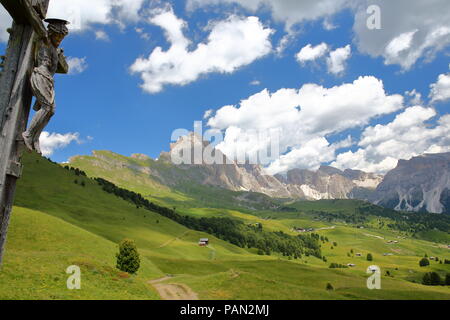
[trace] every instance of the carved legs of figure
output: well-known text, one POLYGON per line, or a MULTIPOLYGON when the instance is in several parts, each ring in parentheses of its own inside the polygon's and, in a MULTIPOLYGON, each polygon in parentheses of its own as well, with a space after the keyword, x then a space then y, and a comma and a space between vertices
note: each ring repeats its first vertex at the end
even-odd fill
POLYGON ((33 150, 40 154, 42 153, 40 149, 39 138, 43 130, 47 125, 54 114, 55 110, 54 106, 42 106, 39 111, 36 112, 27 131, 22 134, 25 144, 29 150, 33 150))

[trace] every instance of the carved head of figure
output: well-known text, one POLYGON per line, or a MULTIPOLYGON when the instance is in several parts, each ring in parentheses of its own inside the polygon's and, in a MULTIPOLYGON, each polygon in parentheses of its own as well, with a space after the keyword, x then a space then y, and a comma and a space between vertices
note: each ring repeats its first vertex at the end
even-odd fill
POLYGON ((48 36, 51 44, 56 48, 58 48, 61 43, 66 36, 67 36, 69 32, 67 26, 69 22, 64 20, 58 19, 45 19, 47 20, 43 20, 48 23, 48 36))

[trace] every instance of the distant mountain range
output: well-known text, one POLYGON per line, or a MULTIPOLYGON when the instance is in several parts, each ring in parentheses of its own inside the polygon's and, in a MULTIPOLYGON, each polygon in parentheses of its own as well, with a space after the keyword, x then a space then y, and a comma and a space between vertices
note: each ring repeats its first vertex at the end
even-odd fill
MULTIPOLYGON (((344 171, 328 166, 322 166, 316 171, 300 169, 293 169, 282 175, 267 175, 261 166, 246 164, 212 164, 176 165, 172 162, 170 152, 163 152, 156 161, 143 154, 135 154, 130 158, 105 156, 104 152, 94 151, 92 157, 76 156, 69 161, 80 167, 81 160, 89 158, 89 166, 101 166, 103 172, 118 170, 125 167, 144 175, 156 183, 175 189, 183 184, 183 191, 194 185, 209 186, 240 192, 260 193, 278 199, 310 200, 333 199, 356 199, 365 200, 391 209, 420 212, 424 211, 436 213, 450 213, 450 153, 425 155, 408 160, 400 160, 397 167, 384 176, 372 173, 348 169, 344 171)), ((171 145, 171 150, 183 146, 201 143, 195 135, 190 135, 171 145)), ((216 155, 225 159, 225 155, 216 149, 216 155)))

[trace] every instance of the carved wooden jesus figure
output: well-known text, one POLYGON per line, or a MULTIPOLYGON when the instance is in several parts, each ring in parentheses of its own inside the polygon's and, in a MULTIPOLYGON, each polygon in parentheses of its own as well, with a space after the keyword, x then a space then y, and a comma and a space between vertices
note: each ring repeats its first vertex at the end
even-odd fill
POLYGON ((22 134, 25 144, 29 150, 33 150, 41 154, 39 142, 39 138, 43 130, 47 125, 55 112, 55 99, 54 76, 56 72, 63 73, 67 73, 67 66, 62 49, 58 49, 59 45, 68 34, 67 21, 56 19, 46 19, 45 22, 48 22, 47 39, 40 40, 36 49, 35 68, 34 68, 30 79, 32 91, 36 101, 33 108, 36 112, 27 131, 22 134))

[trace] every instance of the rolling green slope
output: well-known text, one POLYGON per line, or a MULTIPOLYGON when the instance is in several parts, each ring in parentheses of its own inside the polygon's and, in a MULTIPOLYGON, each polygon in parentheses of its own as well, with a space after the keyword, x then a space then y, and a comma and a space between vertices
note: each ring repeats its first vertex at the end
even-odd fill
POLYGON ((117 251, 117 246, 112 242, 62 220, 39 211, 14 207, 3 266, 0 272, 0 299, 126 299, 159 299, 155 290, 147 285, 148 278, 161 273, 148 259, 143 259, 141 270, 137 276, 130 276, 114 268, 114 256, 117 251), (81 290, 68 290, 66 283, 69 275, 64 272, 70 265, 77 265, 82 269, 81 290))
MULTIPOLYGON (((119 198, 107 193, 94 181, 82 176, 77 176, 72 172, 66 170, 60 166, 31 154, 24 160, 25 170, 23 178, 20 182, 17 192, 15 205, 40 211, 59 218, 111 241, 117 243, 127 237, 135 240, 138 246, 144 250, 153 250, 159 253, 163 251, 161 246, 182 235, 188 234, 190 238, 200 238, 206 235, 190 230, 156 213, 135 206, 119 198)), ((192 258, 205 256, 204 251, 189 240, 183 240, 188 242, 191 249, 186 252, 181 251, 181 257, 192 258)), ((238 250, 226 242, 217 240, 217 245, 221 246, 223 254, 232 256, 239 252, 247 252, 243 250, 238 250)))
MULTIPOLYGON (((322 251, 329 261, 305 256, 299 260, 289 259, 280 255, 257 255, 253 249, 240 248, 205 233, 191 230, 155 213, 136 206, 106 192, 93 180, 76 174, 35 155, 26 155, 24 161, 25 171, 18 188, 3 268, 0 272, 0 299, 160 299, 157 291, 147 282, 172 275, 162 283, 181 284, 190 288, 202 299, 450 299, 450 287, 428 287, 418 283, 425 272, 436 271, 443 276, 450 271, 450 266, 432 261, 430 267, 420 268, 417 261, 425 254, 450 259, 449 250, 435 243, 407 238, 392 246, 386 241, 404 235, 388 230, 373 228, 360 229, 341 223, 314 220, 300 212, 287 213, 278 219, 275 212, 266 212, 259 217, 238 211, 218 208, 186 208, 186 214, 198 217, 220 214, 250 223, 260 223, 268 230, 295 234, 291 227, 309 224, 316 228, 326 228, 315 232, 330 239, 322 243, 322 251), (136 241, 143 265, 136 276, 129 276, 114 269, 118 242, 124 238, 130 238, 136 241), (368 290, 366 286, 366 268, 373 263, 379 265, 383 271, 382 290, 368 290), (66 267, 75 264, 82 268, 82 290, 66 290, 66 267), (330 262, 346 264, 351 262, 357 264, 353 269, 328 269, 330 262), (364 257, 347 256, 351 249, 364 255, 370 252, 374 255, 374 262, 366 261, 364 257), (210 238, 210 247, 198 247, 198 239, 204 237, 210 238), (325 291, 326 283, 331 283, 336 290, 325 291), (389 251, 393 256, 382 256, 389 251), (391 276, 384 275, 389 269, 391 276)), ((188 197, 182 194, 173 194, 180 200, 188 197)), ((127 180, 130 185, 134 180, 127 180)))

